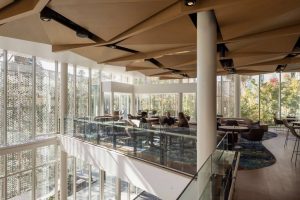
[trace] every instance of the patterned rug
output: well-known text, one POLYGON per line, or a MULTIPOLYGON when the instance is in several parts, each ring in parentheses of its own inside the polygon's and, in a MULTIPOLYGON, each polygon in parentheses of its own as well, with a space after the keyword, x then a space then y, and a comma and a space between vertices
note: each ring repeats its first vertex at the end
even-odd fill
POLYGON ((278 136, 277 133, 271 132, 265 132, 262 140, 266 140, 271 139, 278 136))
MULTIPOLYGON (((242 148, 238 150, 241 152, 239 167, 239 170, 249 170, 262 168, 267 167, 273 165, 276 161, 276 159, 272 153, 261 143, 252 143, 248 141, 245 139, 241 138, 240 140, 240 144, 239 144, 242 148)), ((277 137, 277 134, 272 132, 265 132, 263 139, 264 140, 273 139, 271 138, 277 137)))

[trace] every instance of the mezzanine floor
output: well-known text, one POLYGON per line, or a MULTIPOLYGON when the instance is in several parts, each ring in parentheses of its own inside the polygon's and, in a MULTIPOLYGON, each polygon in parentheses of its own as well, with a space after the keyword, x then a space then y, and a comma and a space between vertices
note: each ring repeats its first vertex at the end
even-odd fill
POLYGON ((289 141, 288 146, 284 149, 285 133, 279 133, 278 137, 268 140, 264 141, 263 143, 273 154, 276 158, 276 163, 272 166, 256 170, 246 170, 238 171, 238 176, 236 184, 234 200, 299 200, 300 198, 300 156, 298 156, 297 166, 295 168, 295 163, 290 161, 292 152, 292 149, 294 145, 294 141, 289 141))

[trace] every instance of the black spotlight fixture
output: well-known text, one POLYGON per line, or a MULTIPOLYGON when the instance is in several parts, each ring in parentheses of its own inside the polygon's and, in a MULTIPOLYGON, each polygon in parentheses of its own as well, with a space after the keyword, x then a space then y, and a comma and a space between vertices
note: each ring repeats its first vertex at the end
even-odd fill
POLYGON ((287 66, 286 64, 282 65, 282 63, 280 66, 279 64, 275 70, 275 72, 279 73, 284 71, 287 66))
POLYGON ((228 52, 228 50, 226 46, 224 45, 226 44, 218 44, 217 47, 217 52, 219 52, 219 54, 220 58, 224 58, 226 56, 226 52, 228 52))
POLYGON ((87 31, 79 29, 79 30, 76 31, 76 33, 77 37, 84 38, 88 38, 89 37, 89 33, 87 31))
POLYGON ((43 9, 40 13, 40 19, 43 21, 47 22, 51 21, 52 17, 51 13, 50 12, 49 13, 47 9, 43 9))
POLYGON ((196 0, 184 0, 185 5, 188 6, 194 6, 196 4, 196 0))

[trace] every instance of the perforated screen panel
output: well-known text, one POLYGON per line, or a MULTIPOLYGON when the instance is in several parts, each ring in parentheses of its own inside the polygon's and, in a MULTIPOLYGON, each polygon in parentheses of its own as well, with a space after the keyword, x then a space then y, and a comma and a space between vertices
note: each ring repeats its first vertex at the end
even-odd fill
POLYGON ((76 72, 76 113, 76 117, 87 117, 89 112, 88 111, 88 99, 89 91, 88 93, 89 77, 89 72, 88 68, 81 67, 77 67, 76 72))
POLYGON ((33 68, 32 57, 9 52, 8 55, 8 63, 7 86, 7 141, 8 145, 16 144, 25 143, 33 137, 32 131, 33 115, 32 111, 33 109, 33 77, 32 72, 33 68))
POLYGON ((36 135, 46 134, 50 134, 55 132, 55 97, 56 93, 55 88, 55 63, 41 59, 37 59, 36 70, 36 135))
MULTIPOLYGON (((3 59, 4 59, 3 55, 3 51, 1 49, 0 52, 0 113, 4 113, 4 70, 3 59)), ((3 128, 4 126, 4 121, 3 117, 0 117, 0 146, 5 144, 5 133, 3 128)))

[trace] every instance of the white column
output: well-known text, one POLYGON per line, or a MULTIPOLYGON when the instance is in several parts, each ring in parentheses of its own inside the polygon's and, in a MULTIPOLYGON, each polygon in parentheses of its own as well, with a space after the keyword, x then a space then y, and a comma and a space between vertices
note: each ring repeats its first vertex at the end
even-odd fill
POLYGON ((99 102, 100 100, 99 105, 99 113, 100 117, 102 115, 104 115, 104 93, 102 91, 102 83, 101 70, 99 70, 99 93, 100 95, 99 102))
MULTIPOLYGON (((62 63, 61 66, 61 78, 60 97, 61 97, 60 102, 60 134, 64 134, 64 119, 67 112, 67 98, 68 90, 67 92, 68 86, 68 64, 66 63, 62 63)), ((67 198, 67 153, 61 150, 60 155, 61 162, 60 177, 60 199, 62 200, 66 200, 67 198)))
MULTIPOLYGON (((32 58, 33 65, 33 69, 32 73, 33 73, 32 79, 33 83, 32 93, 33 97, 32 117, 33 121, 32 126, 32 134, 35 139, 36 133, 36 69, 37 65, 36 62, 36 58, 34 55, 32 58)), ((33 197, 34 199, 34 196, 33 197)))
POLYGON ((135 93, 132 93, 131 96, 131 102, 130 107, 131 105, 130 110, 131 114, 130 112, 131 115, 136 115, 136 106, 135 97, 135 93))
POLYGON ((234 117, 239 118, 240 116, 240 75, 236 74, 234 76, 234 98, 235 96, 234 105, 234 117))
POLYGON ((99 172, 99 186, 100 188, 99 187, 100 196, 99 194, 100 199, 98 200, 104 200, 104 193, 105 175, 104 171, 100 169, 99 172))
MULTIPOLYGON (((183 93, 178 93, 178 98, 179 96, 178 101, 178 110, 179 112, 183 112, 183 93)), ((176 116, 176 113, 175 114, 176 116)))
POLYGON ((110 99, 110 114, 113 115, 114 107, 114 92, 111 92, 110 99))
POLYGON ((210 10, 209 12, 201 12, 197 13, 197 168, 199 169, 210 155, 215 149, 216 145, 216 71, 217 33, 217 29, 215 19, 213 14, 210 10))
POLYGON ((121 179, 117 177, 116 178, 116 184, 115 199, 117 200, 121 200, 121 179))
MULTIPOLYGON (((178 112, 183 112, 183 93, 178 93, 178 112)), ((179 81, 179 84, 183 84, 183 80, 181 78, 179 81)), ((177 114, 178 113, 175 113, 175 117, 177 114)))

